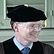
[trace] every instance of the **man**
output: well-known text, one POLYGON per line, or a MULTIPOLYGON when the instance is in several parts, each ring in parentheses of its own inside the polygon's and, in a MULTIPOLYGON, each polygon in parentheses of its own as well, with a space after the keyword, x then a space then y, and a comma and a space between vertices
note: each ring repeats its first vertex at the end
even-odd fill
POLYGON ((51 46, 43 43, 38 40, 38 38, 39 32, 40 32, 43 25, 43 23, 42 25, 43 21, 47 19, 43 11, 36 9, 32 7, 23 5, 19 5, 19 6, 14 7, 10 7, 9 6, 7 15, 10 19, 11 17, 11 23, 10 21, 11 25, 11 26, 15 33, 15 36, 12 38, 8 40, 3 42, 2 45, 3 43, 3 50, 4 54, 27 54, 27 47, 28 49, 29 47, 28 54, 54 54, 54 48, 51 46), (26 50, 24 49, 25 47, 26 49, 26 50), (24 50, 26 51, 23 51, 24 50))

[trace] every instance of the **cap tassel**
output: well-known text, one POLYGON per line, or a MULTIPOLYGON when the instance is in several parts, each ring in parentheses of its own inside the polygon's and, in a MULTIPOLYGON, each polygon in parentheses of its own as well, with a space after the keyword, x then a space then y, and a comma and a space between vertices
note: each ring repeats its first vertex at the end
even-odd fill
POLYGON ((24 6, 28 7, 29 5, 28 4, 24 4, 24 6))
POLYGON ((47 21, 45 19, 43 23, 44 27, 45 29, 47 26, 47 21))

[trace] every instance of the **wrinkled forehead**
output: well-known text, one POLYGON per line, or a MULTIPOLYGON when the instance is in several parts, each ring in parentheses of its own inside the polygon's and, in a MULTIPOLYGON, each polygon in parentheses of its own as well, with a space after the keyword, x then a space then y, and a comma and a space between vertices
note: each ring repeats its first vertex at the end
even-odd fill
POLYGON ((35 24, 43 24, 44 21, 36 21, 32 22, 22 22, 21 25, 24 24, 24 25, 35 24))
POLYGON ((43 24, 44 21, 35 21, 33 22, 24 22, 27 24, 43 24))

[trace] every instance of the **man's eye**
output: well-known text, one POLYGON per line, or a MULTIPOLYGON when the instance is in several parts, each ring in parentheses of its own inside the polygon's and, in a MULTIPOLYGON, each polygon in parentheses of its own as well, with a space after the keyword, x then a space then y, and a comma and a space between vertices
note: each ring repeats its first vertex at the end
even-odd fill
POLYGON ((34 25, 29 26, 32 27, 34 27, 34 25))

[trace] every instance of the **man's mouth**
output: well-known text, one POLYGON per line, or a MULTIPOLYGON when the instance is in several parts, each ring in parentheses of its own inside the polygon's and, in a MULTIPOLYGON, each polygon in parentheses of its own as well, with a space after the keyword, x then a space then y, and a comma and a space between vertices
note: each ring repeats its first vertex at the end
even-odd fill
POLYGON ((31 36, 38 37, 38 33, 34 32, 30 33, 31 36))

